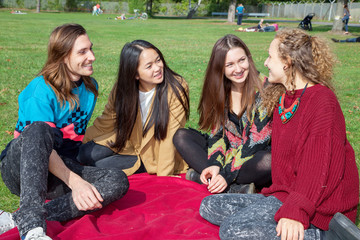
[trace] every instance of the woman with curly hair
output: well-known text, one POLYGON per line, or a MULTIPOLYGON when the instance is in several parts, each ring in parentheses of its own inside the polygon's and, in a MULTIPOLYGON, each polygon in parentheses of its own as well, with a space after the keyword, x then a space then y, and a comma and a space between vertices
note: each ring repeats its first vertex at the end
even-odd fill
POLYGON ((359 199, 359 179, 354 152, 346 137, 345 120, 331 83, 333 65, 335 61, 324 41, 317 37, 313 37, 298 29, 284 29, 277 33, 269 48, 269 55, 265 62, 265 66, 269 69, 269 82, 272 84, 265 89, 264 104, 269 109, 273 109, 272 155, 272 185, 268 188, 264 188, 260 194, 245 195, 216 195, 205 198, 200 206, 200 214, 209 221, 220 226, 220 239, 278 239, 279 235, 282 239, 325 239, 347 239, 346 234, 353 233, 350 239, 358 239, 356 233, 357 227, 350 222, 355 221, 359 199))
POLYGON ((179 129, 174 136, 174 144, 181 155, 191 168, 187 173, 186 179, 208 184, 208 189, 211 193, 230 192, 243 192, 250 193, 255 191, 254 183, 258 189, 270 183, 271 177, 270 169, 271 165, 270 140, 271 136, 271 119, 264 108, 260 107, 261 99, 258 91, 262 90, 262 81, 253 61, 250 51, 244 42, 235 35, 226 35, 218 40, 213 48, 206 72, 202 93, 198 109, 200 115, 199 124, 201 130, 206 131, 211 130, 211 134, 205 134, 192 129, 179 129))

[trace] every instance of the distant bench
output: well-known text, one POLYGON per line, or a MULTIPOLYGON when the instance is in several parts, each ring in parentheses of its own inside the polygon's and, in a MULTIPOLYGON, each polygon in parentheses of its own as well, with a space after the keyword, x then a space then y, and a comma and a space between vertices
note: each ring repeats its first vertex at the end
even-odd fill
MULTIPOLYGON (((270 13, 245 13, 242 15, 246 16, 251 17, 265 17, 270 16, 270 13)), ((229 14, 226 12, 212 12, 212 16, 226 16, 229 14)))

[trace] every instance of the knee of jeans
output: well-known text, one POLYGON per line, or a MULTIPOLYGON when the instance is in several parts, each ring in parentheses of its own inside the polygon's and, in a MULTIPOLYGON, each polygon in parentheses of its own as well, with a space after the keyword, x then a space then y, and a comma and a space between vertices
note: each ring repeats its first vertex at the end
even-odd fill
POLYGON ((39 133, 46 133, 51 132, 51 128, 47 123, 40 121, 36 121, 26 127, 25 130, 30 131, 35 131, 39 133))
POLYGON ((27 135, 35 139, 38 139, 43 137, 45 138, 49 138, 49 140, 53 141, 54 139, 54 134, 51 126, 50 126, 46 123, 41 121, 37 121, 27 126, 23 132, 24 133, 26 132, 27 135))
POLYGON ((121 198, 127 192, 129 188, 129 183, 128 179, 126 175, 122 170, 113 168, 112 169, 108 169, 109 171, 109 175, 111 175, 111 179, 113 180, 113 190, 112 188, 113 193, 117 199, 121 198))
POLYGON ((207 217, 209 214, 209 208, 211 205, 211 199, 209 199, 213 196, 209 196, 205 197, 202 201, 199 209, 199 213, 203 218, 207 219, 207 217))

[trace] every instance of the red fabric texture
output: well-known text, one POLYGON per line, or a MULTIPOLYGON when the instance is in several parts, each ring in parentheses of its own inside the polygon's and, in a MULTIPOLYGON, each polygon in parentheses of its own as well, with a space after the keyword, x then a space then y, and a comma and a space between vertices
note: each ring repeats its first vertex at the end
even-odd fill
MULTIPOLYGON (((130 187, 128 193, 121 199, 110 204, 103 209, 76 219, 65 222, 47 221, 47 234, 55 240, 60 239, 124 239, 128 240, 147 239, 204 239, 209 240, 218 238, 219 227, 208 222, 199 215, 199 207, 202 199, 210 194, 207 190, 205 185, 201 185, 184 179, 184 174, 181 178, 175 177, 158 177, 144 173, 142 174, 136 174, 129 177, 130 187)), ((20 239, 17 227, 0 236, 1 240, 16 240, 20 239)))
MULTIPOLYGON (((263 188, 262 193, 267 196, 272 195, 284 203, 275 215, 275 221, 285 218, 293 219, 302 223, 306 230, 311 224, 323 230, 328 230, 330 221, 336 212, 341 212, 355 223, 359 201, 359 177, 353 149, 347 139, 346 134, 345 120, 339 103, 334 93, 328 88, 320 84, 307 88, 301 98, 298 109, 289 122, 282 124, 277 108, 274 110, 273 119, 271 172, 272 176, 272 185, 268 188, 263 188)), ((286 94, 284 107, 288 108, 304 91, 300 89, 291 94, 286 94)))

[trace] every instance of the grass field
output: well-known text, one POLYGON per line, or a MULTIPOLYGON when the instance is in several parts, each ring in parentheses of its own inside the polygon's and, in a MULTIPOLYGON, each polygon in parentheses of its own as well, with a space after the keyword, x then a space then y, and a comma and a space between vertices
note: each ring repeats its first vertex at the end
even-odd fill
MULTIPOLYGON (((8 10, 0 10, 0 20, 1 24, 0 33, 0 152, 13 137, 12 135, 17 119, 17 98, 19 94, 40 70, 45 62, 47 53, 47 44, 50 33, 56 26, 66 23, 79 23, 85 27, 94 46, 96 61, 94 65, 95 75, 100 87, 99 98, 90 124, 102 111, 116 76, 120 50, 125 43, 136 39, 144 39, 154 44, 162 51, 169 66, 184 77, 188 81, 190 88, 191 112, 190 119, 186 126, 197 128, 198 115, 196 111, 205 71, 212 47, 216 40, 228 33, 237 35, 246 42, 251 51, 258 70, 267 75, 267 71, 263 64, 267 56, 267 49, 275 33, 251 33, 235 32, 236 26, 217 19, 198 19, 194 20, 176 19, 150 19, 146 21, 134 20, 114 21, 115 15, 101 15, 97 17, 82 13, 42 13, 38 14, 31 12, 24 15, 11 15, 8 10)), ((331 26, 324 26, 314 25, 314 31, 310 34, 321 36, 327 39, 338 59, 338 64, 335 70, 334 82, 339 100, 346 120, 348 138, 355 151, 358 168, 360 165, 360 83, 359 79, 360 67, 360 43, 334 43, 329 39, 333 37, 342 39, 346 36, 330 33, 331 26)), ((10 193, 0 179, 0 208, 12 212, 18 208, 18 198, 10 193)), ((360 28, 349 28, 353 36, 360 36, 360 28)), ((296 23, 281 23, 279 27, 297 27, 296 23)), ((244 27, 256 25, 245 20, 244 27)), ((360 226, 359 218, 356 225, 360 226)))

